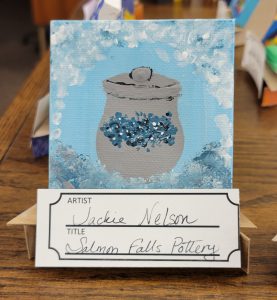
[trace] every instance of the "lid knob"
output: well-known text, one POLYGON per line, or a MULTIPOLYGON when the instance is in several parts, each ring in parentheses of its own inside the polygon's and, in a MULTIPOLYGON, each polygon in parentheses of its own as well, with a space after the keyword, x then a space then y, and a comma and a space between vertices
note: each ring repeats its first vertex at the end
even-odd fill
POLYGON ((143 82, 150 81, 153 73, 153 70, 149 67, 139 67, 134 69, 129 73, 129 77, 135 81, 142 83, 143 82))

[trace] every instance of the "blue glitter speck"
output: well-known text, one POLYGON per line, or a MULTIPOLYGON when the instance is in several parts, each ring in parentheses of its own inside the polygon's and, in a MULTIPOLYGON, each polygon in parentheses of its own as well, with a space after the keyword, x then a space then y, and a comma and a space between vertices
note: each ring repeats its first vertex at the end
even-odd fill
POLYGON ((136 112, 134 117, 128 118, 128 116, 124 115, 120 112, 116 112, 108 121, 104 123, 100 129, 103 133, 110 141, 112 145, 121 148, 123 142, 125 142, 127 146, 134 147, 138 150, 145 147, 147 152, 150 152, 149 146, 154 147, 163 143, 171 146, 175 144, 175 136, 177 132, 177 129, 171 121, 172 113, 168 112, 164 115, 160 117, 151 113, 146 114, 142 112, 136 112))

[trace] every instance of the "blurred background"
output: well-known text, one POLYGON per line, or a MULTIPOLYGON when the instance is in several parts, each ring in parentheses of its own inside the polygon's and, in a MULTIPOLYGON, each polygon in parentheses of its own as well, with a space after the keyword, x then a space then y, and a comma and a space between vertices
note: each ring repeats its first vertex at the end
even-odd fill
POLYGON ((0 84, 0 116, 1 116, 21 86, 24 80, 35 65, 39 58, 37 35, 36 34, 36 26, 34 23, 32 18, 31 5, 29 0, 17 0, 13 1, 7 0, 2 0, 0 4, 1 5, 0 14, 0 84))

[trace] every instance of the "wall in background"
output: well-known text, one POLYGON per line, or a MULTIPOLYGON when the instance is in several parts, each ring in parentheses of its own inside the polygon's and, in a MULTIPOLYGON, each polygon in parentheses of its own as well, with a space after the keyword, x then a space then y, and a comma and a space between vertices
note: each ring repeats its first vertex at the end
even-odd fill
POLYGON ((37 50, 37 39, 36 28, 32 23, 31 13, 29 0, 2 0, 0 3, 0 79, 0 118, 12 100, 39 58, 37 50), (24 39, 27 44, 22 43, 24 39))

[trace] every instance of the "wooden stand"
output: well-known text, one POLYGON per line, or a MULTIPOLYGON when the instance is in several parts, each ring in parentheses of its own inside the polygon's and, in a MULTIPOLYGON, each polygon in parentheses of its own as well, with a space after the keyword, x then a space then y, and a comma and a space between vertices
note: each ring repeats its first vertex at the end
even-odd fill
MULTIPOLYGON (((12 226, 19 225, 23 226, 24 230, 27 251, 29 260, 35 257, 35 246, 36 224, 36 204, 28 209, 23 212, 7 223, 8 226, 12 226)), ((242 265, 241 269, 248 275, 250 271, 250 238, 245 235, 244 233, 240 232, 241 252, 242 261, 242 265)), ((241 213, 240 216, 240 228, 257 228, 245 215, 241 213)))

